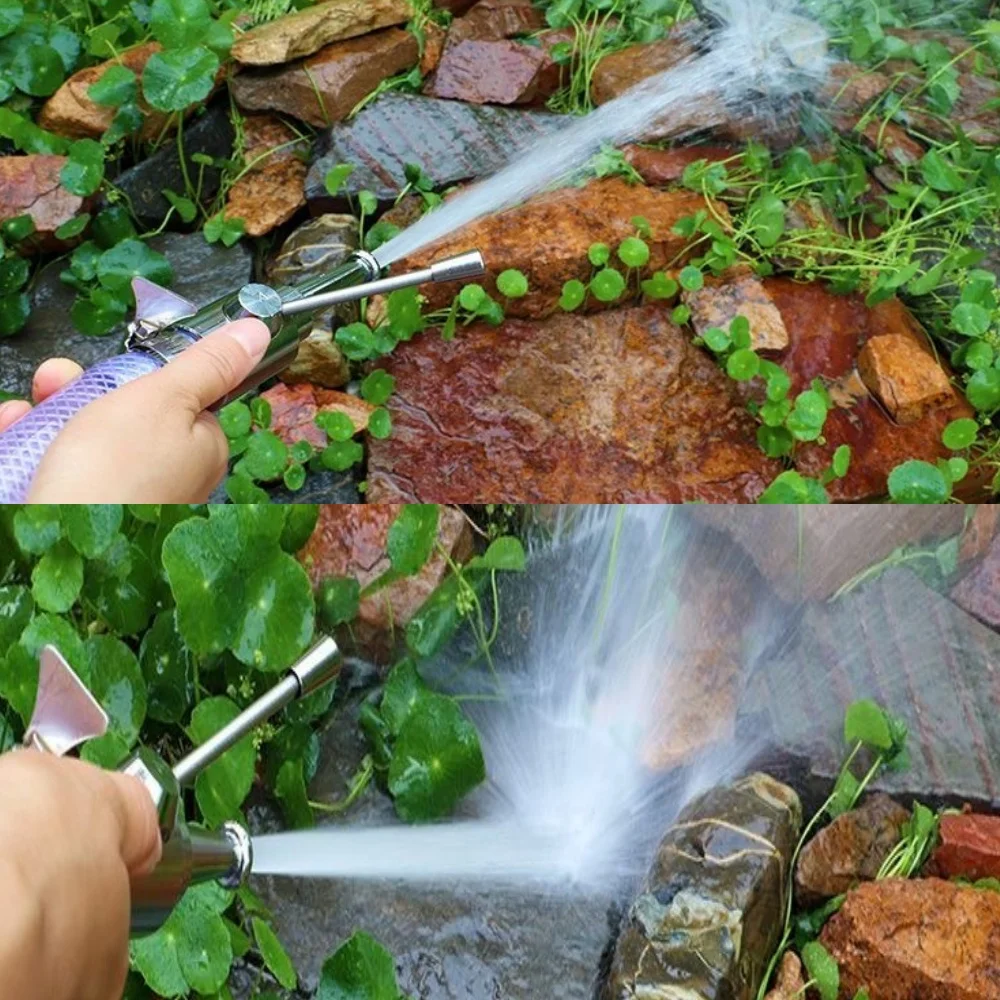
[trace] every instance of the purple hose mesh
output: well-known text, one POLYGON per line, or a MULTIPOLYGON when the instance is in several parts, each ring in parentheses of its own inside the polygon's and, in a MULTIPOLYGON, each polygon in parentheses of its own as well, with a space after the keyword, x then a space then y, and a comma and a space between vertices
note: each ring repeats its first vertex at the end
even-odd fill
POLYGON ((48 399, 0 435, 0 503, 13 503, 25 501, 34 476, 47 448, 71 418, 85 406, 117 388, 158 369, 163 363, 149 353, 129 352, 100 362, 55 395, 48 399))

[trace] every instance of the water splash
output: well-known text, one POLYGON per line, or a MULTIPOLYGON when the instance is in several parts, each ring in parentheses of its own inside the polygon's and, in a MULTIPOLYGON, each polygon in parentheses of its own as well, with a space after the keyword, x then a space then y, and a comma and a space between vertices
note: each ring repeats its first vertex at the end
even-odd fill
POLYGON ((545 139, 490 178, 457 195, 374 252, 381 266, 389 265, 483 217, 517 205, 541 191, 564 183, 606 144, 619 146, 648 134, 653 129, 676 138, 738 118, 743 120, 776 108, 789 108, 798 96, 816 87, 827 76, 826 34, 816 22, 801 17, 793 0, 714 0, 706 5, 725 23, 706 40, 703 53, 686 58, 672 68, 654 76, 545 139))

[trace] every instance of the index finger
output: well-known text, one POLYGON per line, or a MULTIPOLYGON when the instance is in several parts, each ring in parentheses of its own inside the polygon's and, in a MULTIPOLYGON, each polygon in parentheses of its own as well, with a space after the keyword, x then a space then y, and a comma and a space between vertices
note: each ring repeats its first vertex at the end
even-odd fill
POLYGON ((159 862, 162 852, 162 845, 157 810, 149 793, 139 780, 131 776, 114 772, 103 772, 109 780, 110 806, 114 812, 119 824, 119 847, 122 859, 131 876, 148 874, 159 862))

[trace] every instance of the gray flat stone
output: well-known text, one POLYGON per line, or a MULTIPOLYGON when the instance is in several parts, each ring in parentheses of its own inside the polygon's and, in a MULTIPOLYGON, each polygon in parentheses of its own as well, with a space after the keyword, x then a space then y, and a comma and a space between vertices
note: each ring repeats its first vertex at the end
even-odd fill
MULTIPOLYGON (((24 331, 14 337, 0 340, 0 389, 20 395, 29 393, 33 372, 42 361, 55 356, 68 357, 86 367, 120 351, 125 334, 124 325, 104 337, 82 335, 73 328, 69 315, 75 296, 75 291, 59 279, 66 263, 57 261, 45 266, 34 285, 32 314, 24 331)), ((166 233, 150 241, 150 246, 168 257, 174 269, 173 290, 200 306, 248 281, 252 274, 252 253, 242 243, 228 249, 219 244, 209 245, 200 233, 190 234, 166 233)))
POLYGON ((324 186, 325 175, 337 164, 349 163, 355 166, 342 190, 351 196, 367 188, 383 201, 393 200, 406 185, 405 164, 418 164, 439 188, 488 176, 504 166, 511 158, 546 135, 568 124, 566 117, 549 113, 482 106, 389 92, 361 112, 352 122, 335 125, 321 135, 317 143, 315 158, 306 181, 306 197, 311 202, 334 205, 324 186))

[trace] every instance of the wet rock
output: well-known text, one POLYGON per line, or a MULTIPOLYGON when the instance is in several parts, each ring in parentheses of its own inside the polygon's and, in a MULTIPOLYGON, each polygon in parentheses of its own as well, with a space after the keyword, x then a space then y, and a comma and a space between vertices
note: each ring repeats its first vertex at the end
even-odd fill
POLYGON ((794 790, 758 773, 731 786, 715 788, 689 805, 660 843, 652 867, 626 919, 616 947, 605 995, 606 1000, 636 1000, 647 997, 697 996, 709 1000, 755 996, 780 933, 791 858, 801 824, 801 806, 794 790))
POLYGON ((910 813, 885 794, 876 794, 868 798, 862 806, 838 817, 808 842, 800 855, 795 874, 796 900, 801 907, 812 909, 827 900, 845 893, 861 882, 874 880, 883 864, 900 839, 902 827, 910 818, 910 813))
MULTIPOLYGON (((328 214, 320 216, 302 225, 290 235, 274 258, 266 266, 267 279, 277 285, 295 285, 307 279, 329 272, 359 247, 357 219, 351 215, 328 214)), ((313 320, 313 329, 300 346, 296 360, 280 374, 286 383, 310 382, 329 388, 339 388, 349 380, 349 364, 334 340, 333 331, 339 325, 358 321, 359 307, 357 302, 345 303, 317 315, 313 320)))
POLYGON ((529 0, 479 0, 465 16, 454 21, 448 33, 447 48, 469 40, 491 40, 508 39, 530 34, 542 30, 545 26, 544 14, 529 0))
MULTIPOLYGON (((138 220, 153 229, 163 221, 171 207, 162 193, 165 188, 184 195, 186 187, 185 174, 178 155, 177 142, 163 144, 155 153, 116 177, 115 184, 127 197, 138 220)), ((231 157, 235 135, 226 103, 220 102, 211 105, 201 117, 187 125, 183 134, 183 150, 188 161, 197 154, 223 160, 231 157)), ((221 180, 221 171, 214 167, 206 167, 200 172, 202 201, 210 201, 218 191, 221 180)))
MULTIPOLYGON (((901 302, 893 299, 868 309, 862 296, 835 296, 819 283, 801 284, 785 278, 765 279, 764 286, 783 317, 790 336, 790 346, 774 358, 791 374, 793 395, 805 389, 816 377, 833 386, 852 374, 863 346, 876 336, 895 335, 905 337, 922 346, 928 343, 924 330, 901 302)), ((825 444, 802 445, 796 452, 795 463, 801 473, 818 478, 829 465, 835 448, 845 443, 852 448, 852 458, 848 476, 829 485, 830 497, 836 501, 860 502, 886 494, 888 475, 898 464, 909 459, 921 459, 933 463, 949 454, 940 440, 943 429, 953 419, 972 415, 967 405, 954 392, 952 398, 909 425, 898 425, 871 396, 841 397, 843 403, 830 410, 824 430, 825 444)))
POLYGON ((430 96, 479 104, 522 105, 541 105, 559 88, 562 71, 544 48, 510 40, 469 40, 447 45, 435 74, 423 91, 430 96))
POLYGON ((892 79, 883 73, 863 70, 851 62, 837 62, 830 67, 828 83, 819 96, 828 102, 831 109, 843 114, 861 113, 892 87, 892 79))
MULTIPOLYGON (((158 43, 150 42, 123 51, 114 59, 79 71, 71 76, 46 102, 39 113, 37 124, 45 129, 70 138, 100 138, 111 125, 116 112, 115 108, 96 104, 89 96, 89 88, 100 79, 111 66, 122 65, 140 77, 148 59, 162 48, 158 43)), ((139 134, 143 140, 153 140, 162 134, 168 123, 169 115, 151 108, 140 100, 139 106, 143 113, 144 121, 139 134)))
POLYGON ((673 32, 669 37, 653 42, 632 46, 605 56, 599 61, 592 75, 591 94, 594 103, 598 105, 604 104, 620 96, 647 78, 668 70, 696 54, 696 49, 689 38, 679 32, 673 32))
POLYGON ((426 77, 433 73, 439 65, 446 38, 446 31, 433 21, 427 21, 423 26, 423 47, 419 67, 422 76, 426 77))
POLYGON ((1000 632, 1000 540, 994 538, 980 561, 971 567, 951 591, 951 597, 956 603, 978 619, 1000 632))
MULTIPOLYGON (((540 318, 556 313, 564 284, 572 279, 588 282, 594 270, 586 255, 591 244, 599 241, 615 248, 623 239, 636 233, 631 218, 640 214, 650 223, 650 258, 644 274, 676 266, 683 260, 687 241, 672 231, 678 221, 706 207, 701 195, 687 190, 665 191, 632 185, 617 177, 592 182, 584 187, 565 188, 534 199, 527 204, 474 223, 399 263, 401 268, 426 266, 433 260, 474 247, 482 251, 488 270, 480 282, 494 295, 496 275, 509 268, 521 269, 529 281, 529 293, 522 298, 505 303, 507 315, 518 318, 540 318)), ((423 291, 430 308, 448 306, 455 292, 452 287, 428 286, 423 291)), ((590 300, 589 308, 608 308, 605 304, 590 300)))
POLYGON ((959 566, 966 567, 987 555, 1000 527, 1000 509, 994 504, 976 504, 973 510, 972 517, 968 519, 962 534, 959 555, 959 566))
MULTIPOLYGON (((880 776, 874 786, 904 802, 914 798, 931 806, 968 804, 989 812, 1000 807, 1000 637, 905 569, 875 569, 843 598, 796 609, 787 635, 775 634, 775 652, 749 680, 740 724, 753 725, 775 748, 766 765, 809 797, 811 808, 819 806, 828 794, 844 760, 843 720, 846 707, 859 698, 873 698, 903 719, 908 727, 909 768, 880 776), (803 664, 823 665, 821 671, 803 670, 803 664)), ((803 562, 807 573, 820 564, 807 552, 803 562)), ((832 523, 829 537, 841 537, 832 523)), ((836 544, 826 548, 836 559, 836 544)))
POLYGON ((868 389, 883 405, 897 423, 906 425, 918 422, 929 412, 953 401, 955 396, 950 379, 932 355, 909 337, 902 335, 885 335, 873 338, 866 343, 858 358, 858 370, 868 389))
POLYGON ((793 519, 781 508, 762 506, 746 512, 720 506, 701 506, 693 514, 699 521, 724 531, 749 554, 761 572, 783 600, 827 600, 861 572, 879 563, 901 546, 924 544, 933 547, 961 531, 965 513, 960 507, 911 507, 901 514, 877 505, 843 505, 830 508, 803 507, 793 519))
POLYGON ((712 327, 727 329, 736 317, 741 316, 749 320, 753 349, 765 353, 783 350, 789 346, 789 334, 782 316, 760 278, 751 273, 734 275, 720 281, 708 281, 704 288, 696 292, 685 292, 681 297, 691 309, 693 326, 699 337, 712 327))
POLYGON ((308 144, 279 119, 264 115, 251 115, 244 120, 245 142, 244 160, 246 171, 231 187, 227 195, 226 216, 243 220, 246 234, 252 237, 262 236, 291 219, 299 209, 305 205, 304 188, 307 165, 303 157, 308 144))
POLYGON ((406 0, 326 0, 258 26, 238 36, 232 48, 232 55, 240 63, 257 66, 279 65, 314 54, 329 44, 363 35, 409 21, 413 11, 406 0))
POLYGON ((872 1000, 980 1000, 1000 995, 1000 966, 996 960, 1000 943, 1000 895, 933 879, 921 880, 891 880, 863 885, 849 896, 842 909, 828 923, 820 939, 840 965, 841 996, 850 996, 865 988, 872 1000))
MULTIPOLYGON (((86 367, 120 351, 124 335, 124 325, 107 336, 89 336, 75 332, 70 319, 70 312, 76 293, 58 277, 65 268, 65 261, 55 261, 44 268, 32 284, 33 309, 26 328, 16 336, 0 340, 0 389, 19 394, 29 392, 33 370, 44 360, 51 357, 68 357, 86 367)), ((206 243, 201 233, 187 234, 166 233, 149 241, 151 247, 167 256, 174 273, 172 289, 199 306, 206 305, 227 290, 238 288, 252 277, 252 253, 242 243, 230 248, 206 243)))
POLYGON ((320 128, 342 120, 385 79, 416 64, 419 59, 419 46, 414 36, 403 28, 389 28, 364 36, 331 43, 307 59, 275 69, 250 70, 240 74, 231 81, 230 89, 238 104, 247 110, 272 110, 287 114, 320 128))
POLYGON ((434 0, 434 7, 449 11, 455 18, 459 17, 470 9, 475 4, 476 0, 434 0))
POLYGON ((766 995, 765 1000, 797 1000, 805 994, 805 985, 801 960, 792 952, 786 952, 782 958, 775 987, 766 995))
POLYGON ((1000 879, 1000 817, 970 813, 961 815, 948 814, 942 817, 939 826, 939 842, 929 864, 933 872, 943 878, 959 878, 971 881, 986 879, 1000 879))
POLYGON ((355 195, 362 189, 371 190, 383 202, 392 202, 406 185, 405 166, 410 163, 417 164, 439 189, 490 175, 523 150, 567 124, 562 116, 543 112, 517 111, 498 107, 480 106, 388 92, 362 111, 351 123, 334 126, 318 140, 315 160, 307 177, 306 194, 310 203, 322 207, 331 201, 323 183, 328 170, 339 163, 351 163, 355 168, 343 187, 346 194, 355 195))
POLYGON ((910 168, 920 162, 927 152, 926 148, 903 129, 891 122, 876 121, 870 123, 862 130, 861 135, 865 142, 872 151, 883 155, 898 167, 910 168))
POLYGON ((645 183, 652 186, 663 186, 680 181, 686 168, 693 163, 704 160, 710 163, 727 161, 740 154, 736 147, 698 145, 664 149, 650 146, 630 145, 622 149, 627 161, 640 175, 645 183))
POLYGON ((390 404, 395 429, 390 439, 370 443, 369 478, 372 499, 550 502, 664 501, 751 502, 781 468, 763 456, 756 444, 754 421, 736 399, 732 382, 669 320, 669 309, 648 306, 585 317, 561 314, 542 323, 507 321, 502 327, 472 326, 450 343, 431 331, 398 348, 385 366, 398 385, 390 404))
POLYGON ((60 183, 60 173, 67 160, 62 156, 46 155, 0 156, 0 222, 26 214, 33 218, 36 234, 26 244, 26 249, 45 250, 57 250, 61 245, 54 232, 81 211, 86 203, 84 199, 65 190, 60 183))
MULTIPOLYGON (((386 550, 388 531, 402 508, 401 504, 372 503, 358 506, 323 506, 315 532, 299 556, 315 587, 330 576, 353 576, 363 588, 390 568, 386 550)), ((436 551, 418 574, 399 580, 362 600, 359 615, 359 624, 374 631, 384 633, 404 626, 448 573, 447 561, 441 551, 436 551)), ((440 511, 438 543, 449 558, 462 562, 472 553, 471 530, 464 516, 456 508, 444 507, 440 511)))
POLYGON ((348 416, 354 425, 355 432, 359 433, 367 427, 368 419, 374 407, 357 397, 346 393, 329 390, 308 384, 288 385, 279 383, 263 393, 263 398, 270 404, 272 411, 271 429, 289 446, 304 439, 317 448, 324 448, 327 443, 326 434, 315 423, 316 416, 322 412, 340 412, 348 416))

